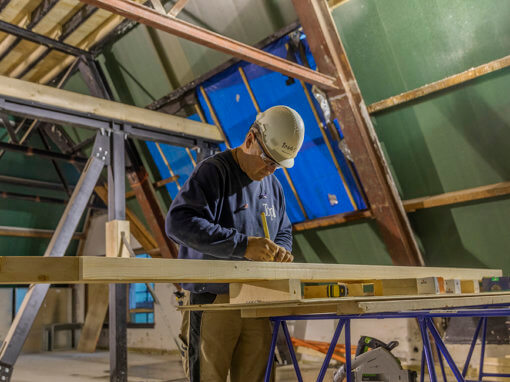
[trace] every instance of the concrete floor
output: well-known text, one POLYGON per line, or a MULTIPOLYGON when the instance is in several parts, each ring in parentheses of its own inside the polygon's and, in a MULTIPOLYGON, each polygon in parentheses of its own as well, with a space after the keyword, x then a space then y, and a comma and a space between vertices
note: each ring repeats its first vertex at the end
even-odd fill
MULTIPOLYGON (((95 353, 79 353, 75 351, 56 351, 36 354, 24 354, 20 356, 15 366, 11 382, 92 382, 109 381, 109 354, 105 351, 99 351, 95 353)), ((153 355, 130 352, 128 356, 128 382, 183 382, 187 381, 183 372, 180 358, 177 354, 153 355)), ((292 365, 277 367, 276 376, 276 382, 292 382, 297 381, 292 365)), ((300 365, 304 382, 315 381, 320 368, 320 364, 307 364, 300 365)), ((329 369, 325 380, 332 380, 333 369, 329 369)))
MULTIPOLYGON (((12 382, 88 382, 109 381, 109 353, 104 351, 93 353, 80 353, 73 351, 55 351, 53 352, 21 355, 14 368, 12 382)), ((182 382, 186 381, 179 355, 150 355, 131 352, 128 355, 128 382, 182 382)))

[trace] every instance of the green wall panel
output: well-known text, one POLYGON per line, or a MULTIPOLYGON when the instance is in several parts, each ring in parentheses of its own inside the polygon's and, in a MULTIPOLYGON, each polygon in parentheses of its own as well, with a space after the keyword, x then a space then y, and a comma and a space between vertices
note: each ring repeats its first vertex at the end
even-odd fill
POLYGON ((323 228, 314 230, 310 230, 294 234, 293 253, 295 257, 295 261, 302 261, 316 263, 368 264, 385 265, 391 265, 391 260, 379 235, 374 222, 359 222, 346 224, 339 227, 323 228))
MULTIPOLYGON (((473 0, 443 1, 391 0, 382 1, 366 0, 352 0, 334 10, 333 15, 352 66, 367 104, 407 91, 507 55, 510 50, 510 2, 502 0, 483 2, 473 0)), ((510 101, 507 96, 510 83, 510 71, 505 69, 462 85, 374 115, 372 119, 404 199, 436 194, 510 180, 510 169, 508 143, 510 139, 510 101)), ((510 261, 506 251, 510 244, 510 239, 504 228, 508 220, 510 201, 503 197, 496 200, 430 209, 410 214, 411 223, 423 246, 426 262, 431 265, 503 267, 507 274, 510 270, 510 261)))

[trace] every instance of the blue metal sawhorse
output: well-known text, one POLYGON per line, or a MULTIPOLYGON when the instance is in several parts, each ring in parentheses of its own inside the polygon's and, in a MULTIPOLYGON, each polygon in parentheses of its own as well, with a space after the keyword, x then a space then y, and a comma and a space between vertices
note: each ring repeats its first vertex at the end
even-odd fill
MULTIPOLYGON (((292 320, 316 320, 335 319, 339 320, 327 353, 318 376, 317 382, 322 382, 341 332, 345 328, 346 370, 351 370, 351 355, 350 320, 358 319, 416 318, 418 322, 422 338, 423 346, 420 381, 424 382, 425 362, 428 370, 430 382, 438 382, 432 354, 432 349, 429 339, 429 332, 435 340, 443 381, 447 382, 443 358, 443 356, 458 382, 476 382, 465 378, 480 331, 482 336, 479 375, 477 381, 483 381, 483 377, 501 377, 510 378, 510 374, 487 373, 483 371, 483 367, 485 355, 487 324, 488 317, 510 316, 510 308, 508 304, 503 305, 496 305, 456 308, 452 310, 431 310, 385 313, 377 313, 350 315, 324 314, 296 315, 273 317, 269 319, 274 323, 272 341, 265 376, 265 382, 270 381, 278 331, 282 327, 294 366, 298 382, 303 381, 286 322, 292 320), (479 317, 480 319, 474 333, 470 348, 462 372, 458 368, 442 340, 432 319, 436 317, 479 317)), ((347 382, 353 382, 349 371, 346 378, 347 382)))

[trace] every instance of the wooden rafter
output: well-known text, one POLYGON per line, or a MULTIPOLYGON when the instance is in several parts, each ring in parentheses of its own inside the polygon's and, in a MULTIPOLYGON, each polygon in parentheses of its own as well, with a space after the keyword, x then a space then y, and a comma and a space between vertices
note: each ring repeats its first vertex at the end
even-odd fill
POLYGON ((177 17, 177 16, 186 5, 188 1, 189 0, 178 0, 170 10, 167 14, 173 17, 177 17))
POLYGON ((369 113, 376 113, 428 95, 466 82, 493 72, 510 66, 510 55, 504 57, 451 76, 398 95, 373 103, 367 107, 369 113))
POLYGON ((346 142, 349 147, 372 212, 392 260, 395 265, 424 265, 423 259, 415 239, 407 217, 382 151, 358 86, 327 4, 325 0, 292 0, 306 35, 308 43, 320 71, 335 78, 337 82, 337 89, 327 91, 333 117, 337 118, 343 130, 346 142))
POLYGON ((329 89, 337 87, 333 78, 302 66, 239 42, 178 19, 164 15, 152 9, 129 0, 81 0, 82 2, 93 5, 111 12, 137 21, 146 25, 175 35, 205 46, 242 59, 295 78, 329 89))

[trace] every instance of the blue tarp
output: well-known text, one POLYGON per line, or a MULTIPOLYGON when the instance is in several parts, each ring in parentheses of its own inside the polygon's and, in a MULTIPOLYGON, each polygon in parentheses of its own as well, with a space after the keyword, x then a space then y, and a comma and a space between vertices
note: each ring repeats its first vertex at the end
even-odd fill
MULTIPOLYGON (((238 67, 242 67, 261 110, 277 105, 288 105, 300 113, 306 125, 305 141, 292 169, 288 171, 307 214, 310 219, 366 208, 349 167, 335 140, 326 132, 348 187, 357 206, 353 206, 321 133, 301 82, 253 64, 241 62, 214 76, 202 84, 223 129, 232 147, 240 145, 256 116, 256 110, 240 74, 238 67)), ((160 145, 169 161, 174 172, 179 175, 181 185, 193 170, 191 161, 185 149, 166 145, 160 145)), ((282 185, 286 196, 289 219, 294 223, 306 220, 282 170, 278 169, 275 173, 282 185)), ((290 37, 285 36, 263 49, 273 54, 288 59, 287 45, 290 37)), ((161 173, 162 178, 171 176, 154 143, 148 142, 148 146, 161 173)), ((301 39, 310 68, 315 69, 315 63, 307 45, 305 36, 301 34, 301 39)), ((208 122, 213 124, 209 109, 198 88, 197 95, 208 122)), ((177 187, 172 184, 167 187, 173 198, 177 192, 177 187)), ((313 101, 323 123, 325 122, 319 107, 312 95, 313 101)), ((335 120, 335 125, 340 136, 343 138, 339 124, 335 120)), ((294 58, 298 63, 302 63, 297 53, 294 58)), ((311 87, 306 85, 308 89, 311 94, 311 87)), ((198 119, 195 114, 192 119, 198 119)))

